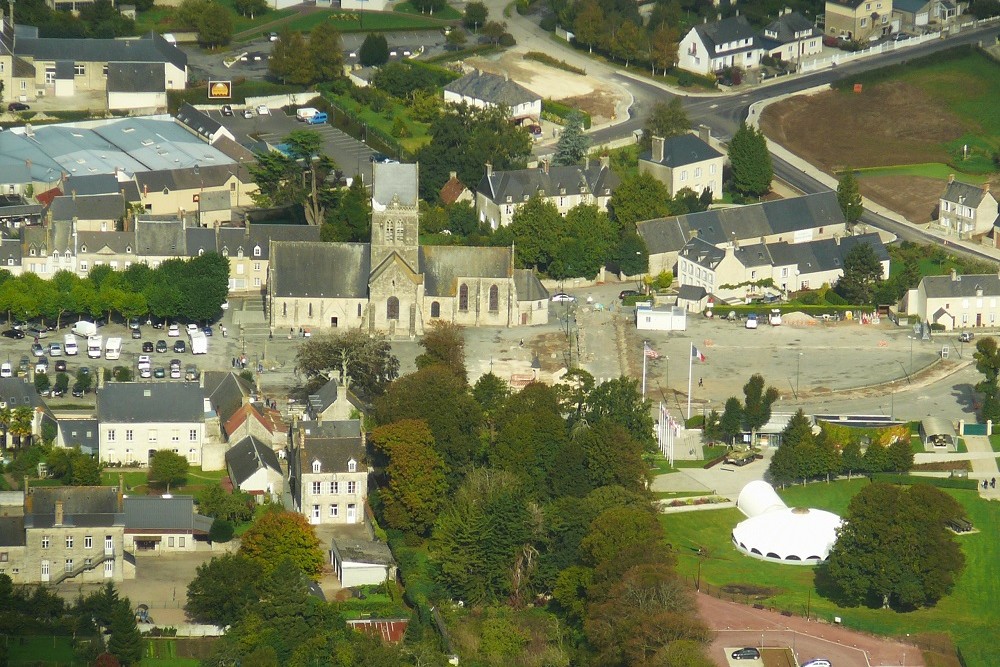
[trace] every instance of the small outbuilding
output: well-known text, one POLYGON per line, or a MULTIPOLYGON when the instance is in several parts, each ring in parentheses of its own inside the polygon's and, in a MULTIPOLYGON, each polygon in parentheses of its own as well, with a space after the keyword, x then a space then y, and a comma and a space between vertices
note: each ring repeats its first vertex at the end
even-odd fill
POLYGON ((684 308, 677 306, 656 307, 648 303, 637 304, 635 314, 637 330, 672 331, 685 331, 687 313, 684 308))
POLYGON ((377 585, 396 578, 397 567, 387 543, 369 539, 336 538, 332 540, 331 557, 338 579, 344 588, 368 585, 377 585))
POLYGON ((943 451, 956 452, 958 448, 958 434, 951 421, 938 417, 927 417, 921 420, 919 431, 920 438, 926 450, 939 452, 943 451))

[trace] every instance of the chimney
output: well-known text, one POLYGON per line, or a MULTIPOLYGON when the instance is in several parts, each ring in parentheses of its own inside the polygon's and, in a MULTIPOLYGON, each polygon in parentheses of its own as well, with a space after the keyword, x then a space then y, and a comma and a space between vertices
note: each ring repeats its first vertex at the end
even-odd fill
POLYGON ((124 512, 124 477, 123 473, 118 473, 118 479, 117 502, 119 512, 124 512))
POLYGON ((54 526, 62 526, 64 523, 64 502, 61 500, 57 500, 55 503, 55 511, 54 526))
POLYGON ((707 144, 711 145, 711 138, 710 127, 706 125, 702 124, 698 127, 699 133, 699 138, 707 144))
POLYGON ((948 179, 948 183, 950 184, 954 182, 955 180, 955 175, 953 174, 949 174, 948 179))
POLYGON ((547 176, 549 174, 550 158, 548 156, 541 158, 541 163, 542 169, 547 176))
POLYGON ((600 165, 602 169, 608 169, 610 165, 610 156, 605 154, 600 156, 600 165))
POLYGON ((956 281, 956 283, 959 279, 958 275, 955 269, 953 267, 950 272, 950 276, 952 281, 956 281))
POLYGON ((652 160, 658 163, 662 162, 664 158, 664 147, 665 141, 663 137, 652 136, 652 160))
POLYGON ((485 165, 486 171, 486 175, 487 177, 491 177, 493 172, 493 167, 491 163, 487 162, 485 165))
POLYGON ((450 171, 449 174, 449 180, 457 180, 457 172, 455 171, 450 171))

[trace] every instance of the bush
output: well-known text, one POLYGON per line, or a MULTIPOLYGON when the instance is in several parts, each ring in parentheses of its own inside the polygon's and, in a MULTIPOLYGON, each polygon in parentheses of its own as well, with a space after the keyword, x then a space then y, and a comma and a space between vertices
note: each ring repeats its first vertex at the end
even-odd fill
POLYGON ((230 541, 234 535, 234 526, 230 521, 216 518, 213 522, 208 537, 211 542, 226 543, 230 541))
POLYGON ((555 16, 550 14, 542 18, 539 25, 544 30, 548 32, 555 32, 557 25, 557 20, 555 16))
POLYGON ((590 114, 553 100, 547 99, 543 99, 542 104, 542 117, 561 124, 565 124, 565 119, 573 112, 579 113, 583 118, 583 129, 590 129, 592 122, 590 114))
POLYGON ((504 33, 499 40, 499 45, 502 47, 512 47, 516 45, 516 41, 514 37, 509 33, 504 33))
POLYGON ((846 299, 833 290, 831 289, 826 292, 825 296, 825 300, 828 304, 838 306, 847 305, 846 299))
POLYGON ((694 81, 693 77, 691 73, 684 71, 680 71, 677 77, 678 85, 683 87, 687 87, 692 85, 694 81))
POLYGON ((945 331, 945 325, 940 323, 932 323, 930 326, 931 330, 940 332, 941 331, 945 331))
POLYGON ((905 475, 886 473, 874 473, 870 475, 871 482, 880 482, 892 484, 905 485, 926 484, 940 488, 947 488, 973 490, 977 490, 979 482, 974 479, 930 477, 905 475))
POLYGON ((705 419, 704 415, 701 414, 693 416, 685 422, 685 427, 689 429, 703 428, 704 426, 705 419))

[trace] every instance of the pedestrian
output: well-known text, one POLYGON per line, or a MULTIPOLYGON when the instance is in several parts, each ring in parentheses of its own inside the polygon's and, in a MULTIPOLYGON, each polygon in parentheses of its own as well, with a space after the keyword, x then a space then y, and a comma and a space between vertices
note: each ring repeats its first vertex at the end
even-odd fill
POLYGON ((991 488, 995 488, 996 486, 996 479, 994 476, 991 480, 991 488))
POLYGON ((520 339, 519 346, 522 347, 523 347, 524 343, 523 339, 524 338, 520 339))
POLYGON ((236 359, 234 356, 231 361, 231 364, 234 369, 236 366, 236 359))
POLYGON ((700 377, 699 382, 698 386, 700 387, 703 387, 703 378, 701 378, 700 377))

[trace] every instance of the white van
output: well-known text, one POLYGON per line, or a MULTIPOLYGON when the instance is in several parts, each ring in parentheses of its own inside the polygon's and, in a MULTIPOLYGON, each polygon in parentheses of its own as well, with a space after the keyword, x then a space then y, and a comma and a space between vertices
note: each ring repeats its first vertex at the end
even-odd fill
POLYGON ((116 360, 120 358, 122 346, 122 339, 119 337, 110 337, 107 342, 105 352, 106 359, 111 360, 116 360))
POLYGON ((71 330, 73 334, 85 338, 96 335, 97 331, 97 327, 95 323, 81 320, 74 324, 71 330))
POLYGON ((79 350, 76 338, 73 334, 66 334, 64 337, 64 345, 63 345, 65 354, 69 356, 74 356, 78 354, 79 350))
POLYGON ((305 107, 297 110, 296 115, 297 120, 302 121, 308 121, 312 119, 317 113, 319 113, 317 109, 309 107, 305 107))
POLYGON ((97 359, 101 358, 103 349, 103 336, 88 336, 87 346, 89 358, 97 359))

